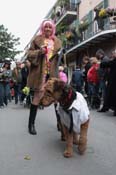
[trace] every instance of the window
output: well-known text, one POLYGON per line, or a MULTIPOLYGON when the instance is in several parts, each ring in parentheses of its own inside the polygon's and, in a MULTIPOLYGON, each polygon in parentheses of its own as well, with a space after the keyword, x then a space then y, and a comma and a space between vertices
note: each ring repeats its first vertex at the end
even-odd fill
POLYGON ((71 8, 76 9, 77 7, 78 1, 81 1, 79 0, 70 0, 70 7, 73 7, 71 8))
POLYGON ((79 4, 81 1, 82 0, 70 0, 71 3, 79 4))

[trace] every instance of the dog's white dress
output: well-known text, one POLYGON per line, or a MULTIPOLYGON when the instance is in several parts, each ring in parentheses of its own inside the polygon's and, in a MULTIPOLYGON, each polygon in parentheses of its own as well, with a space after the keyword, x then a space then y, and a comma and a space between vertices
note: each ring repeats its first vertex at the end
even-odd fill
MULTIPOLYGON (((88 106, 86 101, 82 94, 78 92, 76 92, 77 96, 76 98, 70 107, 69 110, 72 110, 73 124, 73 131, 77 133, 80 133, 80 128, 81 124, 84 124, 89 118, 89 114, 90 114, 88 106)), ((70 126, 70 115, 69 117, 68 113, 65 112, 61 106, 59 106, 58 112, 61 118, 61 121, 69 130, 70 126)))

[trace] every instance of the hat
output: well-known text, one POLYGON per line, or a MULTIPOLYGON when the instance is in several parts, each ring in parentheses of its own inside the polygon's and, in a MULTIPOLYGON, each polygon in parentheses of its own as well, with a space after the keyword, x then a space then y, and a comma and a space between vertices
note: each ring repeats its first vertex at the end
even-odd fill
POLYGON ((98 63, 98 59, 95 57, 91 57, 90 60, 91 64, 94 64, 98 63))
POLYGON ((115 53, 116 53, 116 49, 112 51, 114 52, 115 53))
POLYGON ((18 60, 17 59, 16 64, 18 64, 18 65, 22 63, 22 62, 18 60))
POLYGON ((64 69, 64 67, 63 66, 59 66, 59 71, 63 71, 64 69))
POLYGON ((105 53, 102 49, 98 49, 96 52, 96 55, 100 54, 104 55, 105 53))
POLYGON ((5 59, 4 64, 6 64, 10 65, 12 63, 10 61, 6 60, 5 59))

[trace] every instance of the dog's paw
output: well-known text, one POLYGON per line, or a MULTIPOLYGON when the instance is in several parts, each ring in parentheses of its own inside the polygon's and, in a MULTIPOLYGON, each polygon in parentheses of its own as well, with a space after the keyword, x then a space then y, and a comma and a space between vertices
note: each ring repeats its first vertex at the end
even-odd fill
POLYGON ((57 130, 60 131, 61 131, 61 128, 58 122, 57 125, 57 130))
POLYGON ((79 144, 78 147, 78 151, 80 155, 83 155, 85 153, 87 145, 85 144, 79 144))
POLYGON ((73 151, 71 151, 65 150, 63 155, 64 155, 65 158, 69 158, 73 156, 73 151))
POLYGON ((87 146, 87 138, 81 138, 79 139, 78 150, 80 155, 83 155, 85 153, 87 146))
POLYGON ((61 135, 61 141, 66 141, 66 137, 63 135, 61 135))
POLYGON ((76 145, 78 145, 78 140, 73 140, 73 144, 76 145))

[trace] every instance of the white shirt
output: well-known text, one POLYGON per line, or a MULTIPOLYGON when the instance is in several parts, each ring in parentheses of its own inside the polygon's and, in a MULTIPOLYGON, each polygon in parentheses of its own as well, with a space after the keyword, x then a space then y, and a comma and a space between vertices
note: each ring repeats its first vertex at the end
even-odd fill
MULTIPOLYGON (((90 114, 88 106, 86 101, 81 93, 77 92, 75 93, 77 94, 76 98, 70 107, 69 110, 71 109, 72 110, 73 124, 73 131, 77 132, 75 133, 80 133, 80 128, 81 124, 84 124, 89 118, 89 114, 90 114)), ((69 129, 70 127, 70 118, 69 114, 65 112, 61 106, 59 106, 58 112, 61 118, 61 122, 69 129)))

